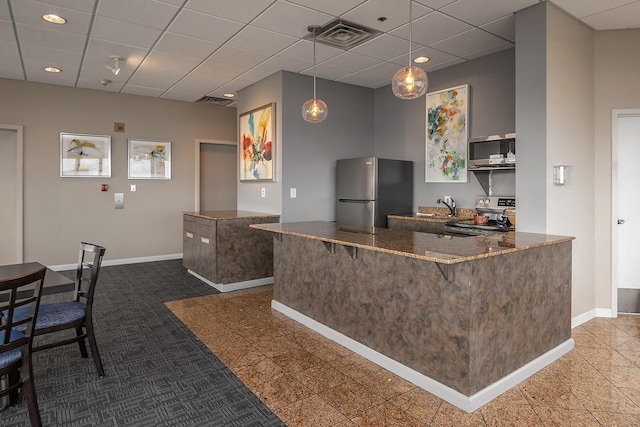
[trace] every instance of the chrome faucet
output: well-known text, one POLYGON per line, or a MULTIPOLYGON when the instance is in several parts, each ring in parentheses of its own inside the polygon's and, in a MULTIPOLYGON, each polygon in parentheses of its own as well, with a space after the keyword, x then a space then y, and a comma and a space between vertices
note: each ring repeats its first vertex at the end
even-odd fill
POLYGON ((456 216, 456 204, 453 198, 450 198, 450 204, 441 199, 437 199, 437 203, 440 204, 444 204, 450 211, 449 216, 454 217, 456 216))

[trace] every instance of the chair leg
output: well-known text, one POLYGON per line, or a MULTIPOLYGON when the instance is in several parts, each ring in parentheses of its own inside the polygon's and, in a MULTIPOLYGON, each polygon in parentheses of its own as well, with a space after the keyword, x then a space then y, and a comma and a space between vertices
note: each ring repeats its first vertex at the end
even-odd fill
POLYGON ((94 361, 97 370, 100 378, 103 378, 105 375, 101 359, 98 350, 97 343, 95 337, 94 330, 92 322, 87 321, 85 325, 87 332, 87 336, 94 361))
POLYGON ((26 400, 30 419, 32 427, 41 427, 42 424, 37 401, 35 386, 33 378, 33 372, 30 357, 24 357, 23 364, 21 371, 21 376, 25 399, 26 400))
MULTIPOLYGON (((86 358, 89 356, 88 355, 84 339, 79 339, 78 343, 82 358, 86 358)), ((76 333, 78 337, 82 336, 84 332, 82 326, 76 328, 76 333)))
MULTIPOLYGON (((18 385, 20 380, 20 370, 16 369, 8 373, 8 386, 10 387, 18 385)), ((15 387, 9 394, 9 404, 12 406, 18 403, 19 397, 19 387, 15 387)))

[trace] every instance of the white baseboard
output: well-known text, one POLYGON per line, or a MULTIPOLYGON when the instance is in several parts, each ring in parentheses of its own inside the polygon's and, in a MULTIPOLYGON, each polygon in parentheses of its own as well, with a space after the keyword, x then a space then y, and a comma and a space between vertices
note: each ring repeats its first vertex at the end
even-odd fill
POLYGON ((608 318, 614 317, 611 309, 605 308, 595 308, 590 310, 575 317, 571 319, 571 327, 572 329, 597 317, 608 318))
MULTIPOLYGON (((114 260, 103 260, 102 266, 109 266, 131 264, 160 261, 178 259, 182 259, 184 254, 180 253, 178 254, 173 254, 152 256, 131 258, 114 260)), ((77 268, 77 263, 71 264, 52 266, 47 267, 55 271, 74 270, 77 268)))
POLYGON ((221 292, 228 292, 262 286, 273 284, 274 280, 272 276, 270 277, 263 278, 225 284, 215 283, 199 275, 191 270, 187 270, 189 274, 193 275, 210 286, 216 289, 221 292))
POLYGON ((272 300, 272 308, 345 347, 446 401, 469 413, 474 411, 498 396, 542 369, 573 349, 575 341, 571 338, 515 371, 471 396, 467 396, 380 353, 298 312, 279 302, 272 300))

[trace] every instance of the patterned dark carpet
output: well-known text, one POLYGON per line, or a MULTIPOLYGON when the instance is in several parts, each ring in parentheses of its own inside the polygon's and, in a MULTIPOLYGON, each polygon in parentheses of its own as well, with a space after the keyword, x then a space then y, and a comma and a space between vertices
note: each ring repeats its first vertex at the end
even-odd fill
MULTIPOLYGON (((98 378, 92 358, 82 359, 76 344, 36 353, 34 359, 36 390, 44 426, 78 427, 95 426, 278 426, 284 425, 259 399, 164 306, 163 302, 200 296, 218 292, 188 274, 181 264, 182 259, 159 262, 103 267, 100 274, 94 308, 98 343, 106 374, 105 379, 98 378)), ((22 402, 0 413, 0 426, 29 426, 26 404, 22 402)), ((60 295, 42 297, 44 301, 70 298, 60 295)))

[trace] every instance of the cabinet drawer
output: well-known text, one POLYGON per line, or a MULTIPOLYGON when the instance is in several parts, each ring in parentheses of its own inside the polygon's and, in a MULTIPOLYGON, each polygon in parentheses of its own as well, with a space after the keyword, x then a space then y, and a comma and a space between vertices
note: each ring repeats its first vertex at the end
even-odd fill
POLYGON ((210 238, 215 236, 215 222, 213 221, 209 221, 205 222, 198 222, 197 227, 197 234, 204 237, 208 237, 210 238))
POLYGON ((183 230, 186 231, 194 233, 197 231, 197 225, 196 221, 191 218, 193 217, 184 216, 183 221, 183 230))

